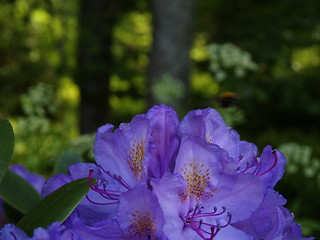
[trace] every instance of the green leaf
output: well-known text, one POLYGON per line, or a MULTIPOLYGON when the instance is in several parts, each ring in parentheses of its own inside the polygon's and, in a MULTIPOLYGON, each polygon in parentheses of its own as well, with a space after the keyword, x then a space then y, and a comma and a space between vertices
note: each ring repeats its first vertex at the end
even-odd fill
POLYGON ((69 166, 78 162, 83 162, 81 155, 79 153, 72 151, 65 151, 58 160, 55 166, 54 170, 54 174, 62 173, 63 174, 67 174, 68 172, 68 168, 69 166))
POLYGON ((72 212, 81 201, 90 189, 87 178, 82 178, 77 180, 70 182, 66 184, 50 194, 36 205, 33 209, 20 220, 17 224, 17 226, 28 234, 32 235, 34 229, 40 227, 45 228, 54 222, 58 221, 63 222, 72 212))
POLYGON ((32 209, 32 207, 42 199, 37 191, 25 180, 21 177, 15 173, 9 170, 6 173, 0 185, 0 194, 3 200, 8 204, 22 213, 25 214, 32 209))
POLYGON ((302 229, 303 235, 308 236, 312 235, 316 232, 320 231, 320 221, 317 219, 303 218, 296 221, 301 225, 302 229))
POLYGON ((8 164, 11 158, 13 150, 14 144, 14 135, 12 127, 8 120, 1 118, 0 119, 0 182, 1 182, 8 168, 8 164))
POLYGON ((13 223, 15 224, 25 215, 23 214, 19 211, 14 208, 5 202, 4 201, 2 205, 6 216, 10 223, 13 223))

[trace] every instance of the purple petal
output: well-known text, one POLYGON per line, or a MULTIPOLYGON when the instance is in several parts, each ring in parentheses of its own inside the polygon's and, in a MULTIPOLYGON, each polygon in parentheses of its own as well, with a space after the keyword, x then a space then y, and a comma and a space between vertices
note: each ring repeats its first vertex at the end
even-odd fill
POLYGON ((20 229, 15 226, 16 225, 11 224, 7 224, 1 229, 0 234, 0 239, 3 240, 15 240, 19 239, 24 240, 28 239, 28 236, 20 229))
POLYGON ((226 175, 222 175, 213 197, 209 200, 213 205, 219 208, 225 207, 227 211, 232 214, 232 223, 243 220, 249 217, 260 205, 263 199, 265 190, 264 186, 258 177, 247 174, 239 174, 235 176, 226 175))
POLYGON ((166 173, 161 179, 152 179, 151 183, 153 190, 157 197, 160 205, 163 211, 165 222, 163 227, 163 231, 166 236, 170 239, 178 239, 176 240, 185 239, 194 239, 199 236, 192 230, 184 227, 184 223, 181 217, 188 213, 190 206, 188 201, 182 202, 179 197, 179 191, 187 189, 188 185, 184 178, 177 174, 166 173))
MULTIPOLYGON (((225 151, 216 145, 208 143, 201 139, 196 137, 184 137, 181 141, 180 148, 176 160, 176 164, 175 168, 174 173, 178 173, 185 178, 189 182, 189 186, 194 185, 195 188, 199 189, 199 183, 202 187, 200 188, 203 189, 203 193, 207 192, 206 190, 214 189, 219 181, 219 175, 222 173, 227 172, 231 174, 235 174, 235 165, 231 163, 227 156, 225 151), (197 181, 203 179, 195 185, 194 184, 193 180, 197 181)), ((196 194, 198 199, 202 198, 201 193, 199 192, 196 194)))
POLYGON ((46 228, 48 229, 41 228, 41 227, 34 230, 33 237, 29 240, 60 240, 61 238, 62 231, 64 230, 64 226, 62 226, 59 222, 55 222, 46 228))
POLYGON ((246 163, 250 163, 255 160, 258 154, 258 149, 256 145, 255 144, 244 141, 240 141, 240 157, 241 162, 246 163))
POLYGON ((118 240, 122 240, 122 233, 116 220, 110 220, 106 221, 98 222, 91 226, 78 225, 71 229, 66 230, 61 237, 61 240, 68 240, 72 239, 81 240, 103 240, 107 239, 118 240))
POLYGON ((146 154, 148 147, 149 122, 145 115, 139 115, 134 117, 130 123, 121 124, 119 128, 112 133, 113 125, 108 124, 99 128, 97 132, 94 148, 95 160, 100 165, 106 170, 121 177, 126 180, 127 183, 133 187, 137 182, 147 178, 148 164, 148 160, 146 154))
POLYGON ((154 239, 162 237, 162 230, 164 222, 163 214, 157 199, 156 195, 149 189, 147 187, 146 183, 142 182, 132 189, 125 193, 120 196, 120 202, 118 208, 118 222, 120 227, 123 232, 125 239, 149 239, 147 238, 154 239), (141 238, 137 238, 138 235, 141 238))
POLYGON ((147 117, 150 121, 150 144, 149 148, 150 158, 149 172, 151 175, 151 177, 157 178, 161 178, 168 168, 173 157, 177 150, 179 143, 177 133, 179 125, 179 121, 175 111, 171 108, 164 105, 155 106, 148 111, 147 117))
POLYGON ((41 193, 41 197, 44 198, 51 193, 67 183, 71 181, 71 177, 67 175, 61 174, 57 174, 47 180, 46 181, 42 189, 41 193))
POLYGON ((281 218, 283 218, 283 214, 279 211, 278 207, 282 206, 286 201, 282 196, 273 190, 270 189, 266 194, 264 199, 260 206, 249 218, 241 222, 238 222, 234 224, 235 227, 253 236, 258 239, 267 239, 267 236, 269 236, 268 240, 269 239, 278 235, 282 233, 283 223, 284 222, 281 218), (280 214, 280 219, 279 218, 279 212, 280 214))
MULTIPOLYGON (((251 235, 256 239, 260 239, 271 240, 275 239, 286 240, 301 240, 306 239, 302 237, 301 229, 299 225, 293 221, 293 216, 288 209, 282 207, 287 201, 278 193, 271 189, 266 193, 264 200, 256 211, 247 219, 243 221, 235 223, 233 226, 251 235)), ((307 238, 312 239, 314 238, 307 238)))
POLYGON ((71 178, 71 180, 76 180, 82 178, 87 178, 89 174, 89 170, 93 170, 93 174, 92 177, 98 179, 103 179, 105 178, 105 174, 103 174, 99 167, 98 168, 95 164, 85 163, 77 163, 70 166, 69 165, 68 171, 71 178))
POLYGON ((278 150, 274 150, 276 153, 276 157, 273 153, 272 147, 270 146, 266 146, 263 151, 260 157, 260 159, 262 163, 262 167, 260 171, 260 174, 265 172, 267 173, 262 175, 262 178, 266 185, 272 188, 276 185, 277 182, 281 179, 283 175, 285 170, 286 160, 285 156, 278 150), (276 165, 272 168, 273 164, 277 164, 276 165))
POLYGON ((180 136, 197 136, 207 141, 207 142, 216 144, 227 151, 230 157, 237 159, 239 158, 240 148, 240 138, 237 132, 233 130, 229 127, 227 127, 220 114, 216 110, 209 108, 202 110, 195 110, 188 113, 182 120, 180 125, 179 132, 180 136))
POLYGON ((233 159, 238 160, 240 155, 240 137, 238 133, 234 130, 233 130, 229 127, 222 127, 212 132, 211 143, 213 143, 219 145, 219 146, 227 151, 230 157, 235 158, 233 159))
POLYGON ((198 136, 205 139, 206 137, 206 133, 209 132, 213 132, 217 129, 221 127, 225 127, 226 125, 223 119, 219 113, 215 110, 210 108, 206 108, 208 109, 190 111, 182 120, 180 125, 179 132, 181 135, 186 136, 184 135, 198 136))
POLYGON ((255 240, 253 237, 231 226, 227 226, 229 227, 223 228, 221 229, 214 238, 214 240, 230 240, 234 239, 249 240, 255 240))
POLYGON ((45 181, 45 179, 41 176, 37 174, 31 173, 26 169, 25 169, 23 165, 19 164, 18 164, 10 167, 11 170, 23 178, 28 182, 40 193, 42 188, 45 181))

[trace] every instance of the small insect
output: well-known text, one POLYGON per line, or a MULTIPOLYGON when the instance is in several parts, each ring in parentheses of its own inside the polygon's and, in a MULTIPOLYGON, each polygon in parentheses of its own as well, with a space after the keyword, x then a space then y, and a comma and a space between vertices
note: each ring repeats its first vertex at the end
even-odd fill
POLYGON ((218 100, 219 104, 222 108, 226 108, 229 107, 235 103, 237 99, 237 94, 233 92, 231 92, 225 91, 227 92, 223 92, 218 95, 218 100))

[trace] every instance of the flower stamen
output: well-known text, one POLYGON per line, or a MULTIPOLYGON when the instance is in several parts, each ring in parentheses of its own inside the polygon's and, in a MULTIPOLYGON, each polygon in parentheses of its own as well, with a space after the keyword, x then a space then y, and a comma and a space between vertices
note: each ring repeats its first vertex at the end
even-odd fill
POLYGON ((106 171, 103 167, 99 165, 98 167, 105 173, 110 177, 117 181, 120 184, 124 187, 128 189, 129 190, 133 188, 131 187, 130 186, 121 176, 112 175, 109 171, 106 171))
POLYGON ((232 216, 230 212, 227 213, 227 218, 228 218, 225 224, 221 225, 219 221, 218 217, 222 215, 226 212, 226 208, 222 206, 222 210, 218 212, 217 208, 215 206, 213 211, 211 212, 204 213, 202 212, 203 208, 200 204, 197 204, 195 208, 191 208, 188 212, 188 213, 183 219, 186 226, 188 226, 198 234, 202 239, 207 240, 212 240, 222 228, 229 226, 231 222, 232 216), (216 222, 215 224, 204 222, 203 219, 197 220, 198 218, 202 218, 204 217, 215 217, 214 221, 216 222), (204 229, 204 227, 209 227, 210 231, 204 229), (205 235, 209 235, 209 238, 205 236, 205 235))
POLYGON ((276 151, 272 151, 272 153, 274 156, 274 161, 272 165, 266 170, 264 172, 260 173, 262 166, 262 161, 258 157, 257 160, 252 162, 251 164, 247 163, 246 162, 246 167, 242 170, 240 172, 240 166, 238 169, 239 172, 237 173, 248 173, 255 176, 260 176, 264 175, 268 173, 274 169, 278 162, 278 157, 276 151), (252 169, 254 170, 251 170, 252 169))
MULTIPOLYGON (((86 197, 88 201, 94 204, 101 205, 108 205, 115 204, 119 203, 119 198, 122 193, 124 193, 124 191, 120 191, 107 189, 107 185, 108 183, 106 181, 102 182, 103 181, 99 180, 94 184, 92 184, 91 179, 92 181, 93 170, 91 169, 89 170, 88 179, 88 183, 91 190, 97 193, 103 198, 109 201, 110 202, 105 203, 101 203, 91 200, 87 193, 86 197)), ((101 166, 99 166, 101 170, 105 173, 110 177, 115 180, 122 186, 127 189, 130 190, 131 188, 121 177, 113 175, 109 172, 104 170, 101 166)))
POLYGON ((274 162, 272 166, 264 172, 257 175, 260 176, 261 176, 267 173, 268 173, 276 166, 278 161, 278 157, 276 151, 272 151, 272 153, 274 156, 274 162))

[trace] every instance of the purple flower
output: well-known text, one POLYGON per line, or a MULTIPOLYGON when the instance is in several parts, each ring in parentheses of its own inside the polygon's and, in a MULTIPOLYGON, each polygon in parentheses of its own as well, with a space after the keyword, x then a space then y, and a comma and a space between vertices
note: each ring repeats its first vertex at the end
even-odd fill
POLYGON ((62 231, 63 231, 64 227, 57 222, 55 222, 46 228, 48 229, 39 228, 35 229, 33 235, 31 238, 25 233, 23 231, 12 224, 7 224, 1 229, 0 234, 0 239, 3 240, 60 240, 62 231))
POLYGON ((62 231, 64 230, 64 226, 61 225, 60 222, 55 222, 53 223, 45 229, 40 227, 34 230, 33 237, 29 239, 31 240, 60 240, 61 238, 62 231))
POLYGON ((147 183, 141 182, 132 189, 122 194, 116 208, 117 217, 95 222, 95 223, 88 225, 78 216, 70 216, 65 224, 66 228, 61 238, 62 239, 70 239, 72 237, 80 240, 91 239, 95 240, 110 239, 114 240, 119 239, 135 240, 144 239, 155 239, 164 240, 168 239, 163 234, 163 229, 164 219, 162 210, 154 193, 147 187, 147 183))
POLYGON ((18 240, 27 239, 28 237, 26 233, 25 233, 20 229, 15 226, 16 225, 11 224, 7 224, 1 229, 0 234, 0 239, 5 240, 15 240, 20 239, 18 240))
POLYGON ((237 173, 245 173, 260 177, 264 183, 268 188, 273 188, 276 184, 282 177, 284 173, 285 169, 286 159, 282 153, 278 150, 273 150, 271 146, 266 146, 263 151, 260 157, 255 154, 255 157, 252 152, 251 154, 246 151, 243 152, 245 157, 241 158, 241 159, 237 164, 237 173))
POLYGON ((216 236, 219 239, 226 239, 233 235, 243 236, 243 239, 247 239, 246 234, 239 231, 230 225, 233 223, 248 218, 259 206, 263 198, 264 190, 264 185, 258 177, 247 174, 237 174, 236 169, 230 164, 230 160, 226 152, 216 145, 208 143, 199 138, 191 137, 187 137, 182 139, 173 175, 166 175, 160 180, 152 180, 151 182, 153 189, 157 196, 165 217, 164 232, 169 239, 197 239, 211 239, 216 236))
POLYGON ((162 104, 161 106, 155 106, 148 111, 147 116, 150 122, 150 143, 148 153, 149 151, 149 177, 157 178, 161 178, 165 172, 169 170, 169 166, 173 159, 178 149, 179 144, 179 140, 177 134, 179 126, 179 121, 175 111, 171 108, 162 104))
POLYGON ((154 107, 146 114, 135 116, 130 123, 124 123, 117 129, 113 132, 113 125, 107 124, 98 129, 94 149, 95 159, 98 164, 112 174, 123 178, 130 187, 134 187, 138 183, 151 177, 159 178, 167 171, 171 161, 177 149, 179 142, 176 134, 178 130, 179 122, 176 114, 173 109, 163 105, 154 107))
POLYGON ((110 218, 115 216, 116 205, 119 200, 119 196, 114 200, 109 201, 104 197, 100 193, 98 189, 104 189, 107 185, 110 191, 115 191, 119 192, 121 185, 112 178, 102 171, 100 168, 93 164, 82 163, 78 163, 69 167, 69 175, 58 174, 47 180, 42 190, 42 197, 45 197, 65 184, 72 181, 82 178, 86 178, 91 171, 91 177, 98 179, 96 185, 91 187, 94 188, 87 193, 87 197, 82 200, 75 210, 77 213, 77 215, 73 215, 68 218, 78 218, 83 219, 83 224, 88 225, 92 224, 98 221, 102 221, 110 218))
MULTIPOLYGON (((122 186, 121 190, 112 190, 107 187, 91 186, 92 190, 98 193, 111 203, 116 203, 118 208, 116 220, 122 232, 127 231, 127 235, 121 235, 126 239, 216 239, 255 239, 261 236, 254 234, 246 228, 238 227, 245 222, 247 226, 254 215, 259 213, 262 217, 268 213, 262 210, 269 193, 282 176, 286 160, 284 156, 279 151, 267 146, 259 157, 257 148, 254 144, 240 140, 238 133, 226 125, 218 112, 212 109, 196 110, 188 113, 179 125, 175 114, 172 109, 162 105, 154 107, 145 115, 137 115, 129 124, 121 124, 119 128, 113 131, 113 125, 105 125, 98 130, 94 152, 101 171, 112 178, 122 186), (140 217, 153 216, 148 220, 143 221, 151 223, 143 231, 129 219, 133 211, 138 211, 140 217), (142 195, 147 199, 153 199, 154 204, 149 208, 151 202, 140 201, 142 195), (144 208, 152 215, 145 215, 139 209, 144 208), (151 230, 153 225, 156 225, 157 233, 151 230), (140 231, 149 233, 143 235, 140 231)), ((273 226, 279 227, 282 236, 299 237, 301 234, 296 224, 277 226, 281 219, 273 222, 273 226)), ((278 230, 273 227, 265 229, 264 236, 271 239, 278 230)), ((283 213, 287 210, 280 205, 278 210, 283 213)), ((283 214, 284 219, 288 219, 288 215, 283 214)), ((90 171, 89 178, 94 173, 90 171)))
POLYGON ((288 209, 284 208, 283 206, 287 201, 277 192, 271 189, 270 188, 265 196, 263 201, 257 210, 246 220, 235 223, 234 227, 247 233, 254 237, 254 239, 275 240, 273 239, 286 240, 292 240, 315 239, 313 238, 303 238, 299 224, 293 222, 293 216, 288 209))
POLYGON ((162 232, 164 222, 163 213, 157 198, 151 190, 147 188, 147 183, 141 183, 133 189, 121 195, 119 204, 118 209, 118 222, 121 229, 123 233, 121 238, 128 240, 153 239, 165 239, 162 232), (134 198, 134 204, 131 203, 134 198))
POLYGON ((220 114, 215 110, 210 108, 206 108, 208 109, 190 111, 182 120, 180 124, 179 131, 180 136, 196 136, 201 138, 205 140, 210 143, 216 144, 227 151, 230 157, 238 159, 240 155, 240 138, 237 132, 228 127, 223 120, 220 114))
POLYGON ((115 175, 120 176, 125 179, 128 184, 132 187, 141 181, 147 179, 149 158, 146 153, 149 146, 149 127, 150 123, 145 115, 140 115, 134 117, 130 123, 122 123, 119 128, 113 132, 113 125, 108 124, 103 126, 98 129, 94 148, 95 160, 102 168, 106 169, 115 175))
POLYGON ((272 150, 271 146, 265 147, 260 157, 258 155, 257 147, 253 144, 245 141, 241 141, 237 132, 226 126, 220 114, 216 110, 209 108, 202 110, 195 110, 188 113, 181 122, 179 129, 180 136, 196 136, 203 139, 209 143, 217 145, 225 150, 235 163, 237 168, 237 173, 248 173, 263 178, 264 183, 272 188, 282 177, 285 169, 286 159, 280 151, 276 150, 272 150))
MULTIPOLYGON (((223 240, 237 239, 246 240, 262 239, 267 240, 303 240, 300 227, 294 220, 292 215, 284 206, 286 200, 278 193, 272 189, 283 176, 286 160, 281 152, 267 145, 259 156, 257 147, 253 144, 242 140, 237 132, 226 125, 218 112, 210 108, 189 112, 180 123, 174 110, 164 105, 152 107, 147 113, 135 116, 130 123, 124 123, 114 130, 114 125, 106 124, 98 129, 94 149, 95 159, 98 165, 81 163, 70 166, 68 175, 59 174, 47 180, 42 189, 43 198, 68 182, 87 176, 91 190, 61 226, 58 222, 45 229, 35 229, 33 239, 54 239, 101 240, 105 239, 144 240, 184 240, 188 239, 223 240), (96 183, 91 185, 91 178, 96 179, 96 183)), ((0 233, 10 239, 24 239, 24 233, 12 225, 7 225, 0 233)))
POLYGON ((100 221, 93 224, 89 226, 82 223, 84 222, 79 217, 75 217, 77 218, 74 218, 72 224, 66 224, 69 225, 64 231, 60 239, 61 240, 71 240, 69 239, 86 240, 88 239, 93 240, 106 240, 104 239, 121 240, 122 238, 122 233, 119 226, 118 222, 115 219, 111 220, 100 221))

